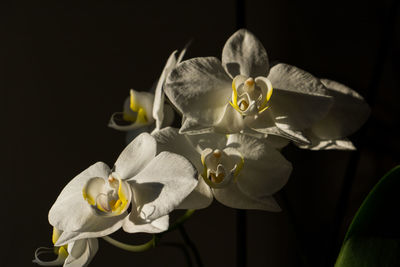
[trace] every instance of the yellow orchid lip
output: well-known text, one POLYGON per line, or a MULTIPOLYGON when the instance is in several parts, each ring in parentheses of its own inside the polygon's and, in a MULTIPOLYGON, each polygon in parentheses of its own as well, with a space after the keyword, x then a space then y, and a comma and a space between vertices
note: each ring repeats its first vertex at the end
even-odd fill
POLYGON ((117 173, 113 172, 109 176, 107 180, 100 178, 93 178, 89 180, 85 186, 82 191, 83 197, 95 210, 97 210, 99 215, 108 216, 116 216, 121 214, 126 211, 130 202, 130 196, 131 192, 128 185, 121 179, 117 173))
MULTIPOLYGON (((68 244, 64 245, 59 247, 57 246, 54 247, 54 253, 60 257, 66 259, 68 256, 69 255, 68 250, 68 244)), ((53 227, 52 241, 54 245, 58 240, 59 238, 62 233, 63 232, 57 229, 58 228, 53 227)))
POLYGON ((246 78, 242 75, 238 75, 233 79, 232 84, 232 94, 231 101, 228 103, 243 116, 252 115, 256 115, 260 114, 266 110, 271 106, 268 104, 271 98, 273 90, 272 84, 267 78, 263 77, 258 77, 254 80, 253 78, 246 78), (237 83, 240 83, 238 88, 237 83), (240 96, 238 90, 240 90, 240 96))
POLYGON ((123 112, 123 118, 124 120, 134 122, 146 124, 148 121, 147 115, 145 110, 140 104, 135 94, 135 92, 134 90, 130 90, 130 104, 129 106, 131 111, 136 112, 136 117, 132 116, 132 115, 125 112, 123 112))

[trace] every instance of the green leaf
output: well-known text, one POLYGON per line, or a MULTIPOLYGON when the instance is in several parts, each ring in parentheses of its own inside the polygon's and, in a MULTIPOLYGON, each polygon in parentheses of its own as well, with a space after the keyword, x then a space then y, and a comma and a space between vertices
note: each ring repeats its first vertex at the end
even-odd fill
POLYGON ((362 267, 391 266, 400 266, 400 218, 399 214, 400 208, 400 198, 399 194, 400 186, 400 166, 397 166, 384 176, 375 186, 364 201, 355 216, 347 232, 338 258, 335 267, 362 267))

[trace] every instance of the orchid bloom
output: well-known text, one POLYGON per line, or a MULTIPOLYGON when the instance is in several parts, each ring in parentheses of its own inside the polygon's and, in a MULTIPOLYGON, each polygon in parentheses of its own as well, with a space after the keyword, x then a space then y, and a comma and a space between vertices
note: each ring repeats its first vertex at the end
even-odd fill
POLYGON ((247 135, 237 134, 227 136, 221 134, 213 133, 194 135, 185 135, 179 134, 178 129, 168 127, 153 133, 158 143, 159 149, 180 154, 190 160, 196 167, 199 173, 199 182, 196 188, 178 208, 194 209, 205 208, 211 203, 213 196, 220 202, 229 207, 243 209, 255 209, 273 211, 280 211, 280 208, 272 196, 286 184, 293 166, 276 150, 270 147, 262 140, 247 135))
MULTIPOLYGON (((83 239, 77 240, 62 246, 51 248, 38 248, 35 253, 35 258, 33 262, 43 266, 57 266, 62 265, 65 267, 84 266, 88 265, 95 255, 98 249, 98 241, 94 237, 89 239, 83 239), (58 256, 55 260, 51 261, 43 261, 38 258, 43 254, 48 254, 53 253, 58 256)), ((53 227, 53 231, 52 240, 54 245, 57 242, 59 238, 62 233, 63 232, 53 227)))
POLYGON ((326 79, 319 80, 325 85, 329 93, 333 98, 333 104, 327 115, 323 119, 312 125, 312 127, 304 131, 307 137, 312 142, 309 144, 297 144, 299 147, 314 150, 328 149, 351 150, 355 149, 351 141, 345 138, 355 132, 367 119, 370 113, 370 109, 368 105, 358 93, 344 85, 334 81, 326 79))
POLYGON ((143 133, 131 142, 121 153, 112 169, 102 162, 94 164, 70 181, 62 191, 50 210, 49 215, 49 223, 62 232, 55 245, 60 246, 76 240, 106 236, 114 232, 120 228, 129 233, 141 232, 156 233, 164 231, 168 228, 168 215, 197 185, 197 172, 189 161, 179 155, 168 152, 156 153, 157 147, 155 139, 147 133, 143 133), (127 212, 130 205, 131 211, 127 212))
POLYGON ((116 112, 111 117, 108 126, 117 130, 128 131, 136 130, 148 126, 153 128, 160 129, 163 125, 166 126, 172 123, 174 116, 172 108, 168 105, 164 105, 164 97, 165 99, 163 88, 166 78, 171 71, 182 59, 186 51, 185 47, 177 58, 176 55, 177 51, 174 51, 169 57, 164 67, 164 68, 155 88, 155 93, 141 92, 131 89, 130 91, 130 95, 125 101, 123 107, 123 112, 116 112))
POLYGON ((182 62, 170 73, 165 85, 165 92, 171 101, 183 114, 183 122, 179 133, 195 134, 211 132, 230 133, 237 133, 245 131, 254 131, 267 135, 278 135, 302 143, 311 143, 301 131, 310 127, 326 115, 332 104, 332 100, 323 84, 316 78, 310 74, 296 67, 281 63, 270 68, 267 54, 263 46, 255 36, 245 29, 241 29, 232 35, 225 44, 222 54, 222 62, 214 57, 194 58, 182 62))

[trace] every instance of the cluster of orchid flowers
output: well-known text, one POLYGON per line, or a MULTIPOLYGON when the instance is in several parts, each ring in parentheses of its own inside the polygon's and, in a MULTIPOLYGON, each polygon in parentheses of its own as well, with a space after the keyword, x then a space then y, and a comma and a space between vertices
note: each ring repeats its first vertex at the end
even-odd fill
POLYGON ((354 146, 346 137, 358 129, 369 116, 369 108, 361 96, 351 89, 335 81, 320 79, 296 67, 281 63, 270 66, 265 48, 255 36, 244 28, 230 36, 223 49, 221 61, 214 57, 200 57, 182 61, 185 49, 177 56, 176 50, 169 58, 153 93, 131 90, 124 104, 123 112, 114 113, 110 120, 109 127, 128 132, 129 143, 111 168, 102 162, 97 162, 72 179, 64 188, 51 208, 49 214, 49 221, 53 228, 53 238, 54 248, 40 248, 36 251, 34 262, 43 265, 86 266, 98 250, 98 238, 103 238, 114 244, 119 242, 107 236, 121 228, 128 233, 142 232, 155 234, 167 231, 169 227, 169 214, 176 209, 200 209, 208 207, 214 198, 224 205, 232 208, 281 211, 273 195, 287 183, 293 167, 280 153, 281 148, 291 143, 301 148, 314 150, 329 149, 353 150, 354 146), (174 113, 181 115, 182 121, 180 129, 169 127, 174 119, 174 113), (42 261, 39 256, 50 251, 58 255, 54 261, 42 261), (170 102, 165 102, 165 94, 170 102))

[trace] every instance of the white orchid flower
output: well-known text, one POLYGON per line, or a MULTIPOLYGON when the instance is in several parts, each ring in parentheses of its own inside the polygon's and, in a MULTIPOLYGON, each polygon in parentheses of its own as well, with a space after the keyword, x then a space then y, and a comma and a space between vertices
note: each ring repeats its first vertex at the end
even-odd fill
POLYGON ((369 116, 370 112, 370 108, 361 95, 350 88, 344 85, 334 81, 326 79, 319 80, 325 85, 329 93, 333 98, 333 104, 327 115, 321 120, 316 123, 310 128, 304 131, 305 134, 311 142, 310 144, 297 144, 299 147, 314 150, 329 149, 350 150, 354 150, 355 148, 351 141, 346 138, 360 128, 365 122, 369 116))
POLYGON ((130 91, 130 95, 125 101, 123 107, 123 111, 114 113, 111 117, 108 126, 115 129, 125 131, 131 131, 148 127, 149 132, 152 128, 160 129, 163 126, 167 126, 172 123, 174 116, 172 108, 168 105, 164 105, 164 97, 165 99, 163 88, 166 78, 171 71, 182 59, 186 51, 186 46, 181 52, 177 58, 177 51, 174 51, 169 57, 165 65, 156 85, 154 94, 149 92, 142 92, 131 89, 130 91))
MULTIPOLYGON (((77 240, 62 246, 58 247, 50 248, 46 248, 42 247, 37 249, 35 253, 35 259, 32 261, 42 266, 57 266, 62 265, 65 267, 84 266, 88 265, 95 255, 98 249, 98 241, 94 238, 89 239, 85 239, 77 240), (42 254, 54 254, 58 256, 55 260, 49 261, 44 261, 39 258, 42 254)), ((53 227, 53 231, 52 240, 54 245, 57 242, 59 238, 62 233, 63 232, 53 227)))
POLYGON ((241 134, 237 134, 228 136, 214 133, 194 135, 187 135, 179 134, 178 129, 168 127, 153 133, 159 145, 159 149, 181 154, 192 162, 199 172, 199 182, 196 188, 180 206, 180 208, 191 209, 197 209, 206 207, 211 203, 213 196, 220 202, 229 207, 243 209, 255 209, 273 211, 281 211, 272 195, 282 188, 288 180, 293 166, 276 150, 270 147, 262 140, 241 134))
POLYGON ((50 210, 49 215, 50 224, 63 232, 55 245, 60 246, 80 239, 100 237, 108 235, 122 227, 124 231, 131 233, 138 232, 158 233, 164 231, 168 228, 168 215, 197 185, 197 172, 190 162, 181 156, 173 153, 167 152, 156 153, 157 147, 155 139, 147 133, 143 133, 130 143, 121 153, 112 169, 102 162, 94 164, 70 181, 60 194, 50 210), (130 214, 127 210, 131 207, 130 214))
POLYGON ((183 114, 183 123, 180 133, 196 134, 209 132, 236 133, 249 129, 265 134, 279 135, 299 142, 310 143, 301 131, 310 127, 325 116, 330 108, 332 100, 323 84, 316 78, 310 74, 293 66, 281 63, 270 68, 267 54, 263 46, 255 36, 245 29, 241 29, 232 35, 225 44, 222 54, 222 62, 214 57, 195 58, 181 62, 170 74, 165 85, 165 91, 170 100, 183 114))

